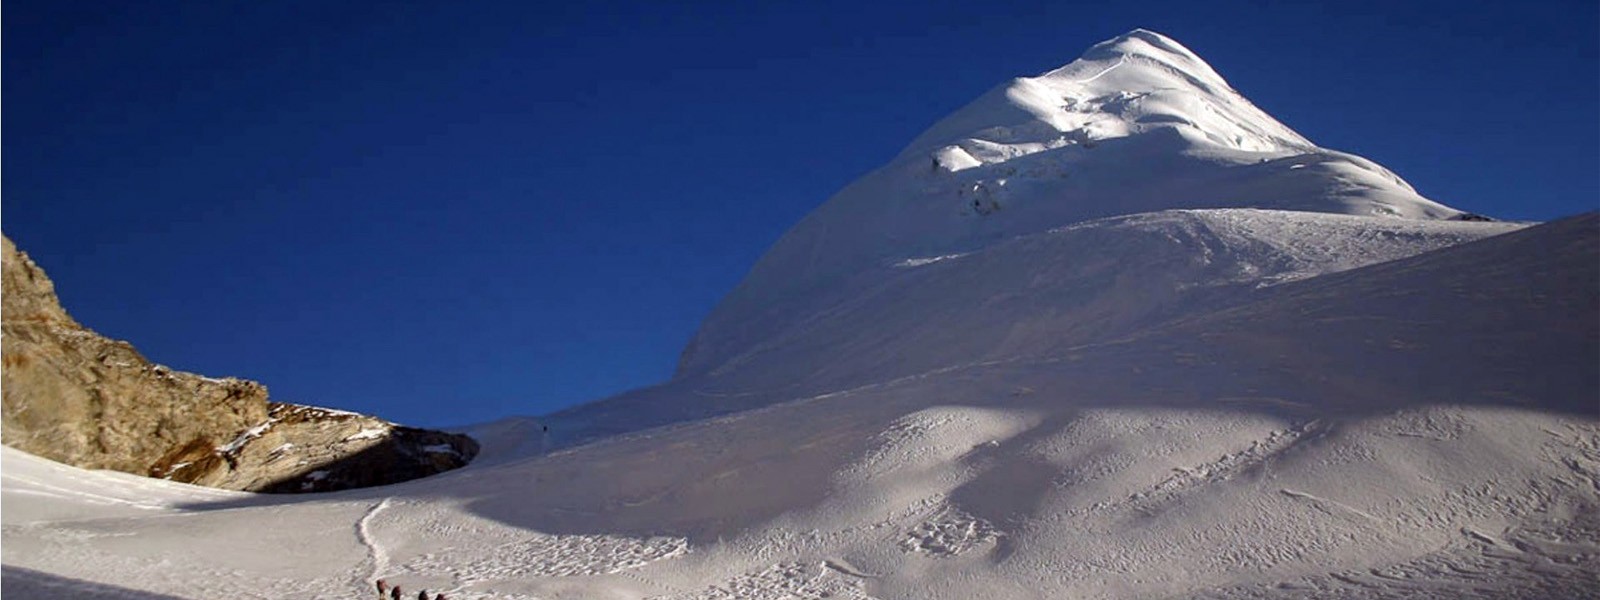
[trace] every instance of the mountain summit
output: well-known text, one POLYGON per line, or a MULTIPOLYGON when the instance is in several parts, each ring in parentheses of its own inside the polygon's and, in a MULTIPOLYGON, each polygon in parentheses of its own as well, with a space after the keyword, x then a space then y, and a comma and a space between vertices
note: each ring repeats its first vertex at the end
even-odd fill
POLYGON ((1253 208, 1383 218, 1373 227, 1414 227, 1416 220, 1465 219, 1465 213, 1425 198, 1394 173, 1360 156, 1321 148, 1254 106, 1193 52, 1168 37, 1140 29, 1093 46, 1078 60, 1042 75, 1004 83, 930 127, 892 161, 846 187, 783 236, 707 320, 680 362, 679 377, 712 373, 763 343, 762 337, 787 318, 815 319, 809 311, 856 297, 902 265, 973 254, 1026 237, 1094 219, 1173 209, 1253 208))
POLYGON ((933 125, 887 165, 847 187, 784 238, 762 262, 779 264, 786 276, 819 277, 886 259, 973 250, 993 241, 1093 218, 1177 208, 1258 208, 1414 218, 1451 218, 1463 213, 1424 198, 1394 173, 1364 158, 1319 147, 1254 106, 1200 58, 1175 41, 1150 31, 1137 30, 1091 47, 1079 60, 1034 78, 1017 78, 992 90, 933 125))
POLYGON ((1198 147, 1208 146, 1257 153, 1298 154, 1317 150, 1314 144, 1252 105, 1203 60, 1173 39, 1141 29, 1095 45, 1076 61, 1035 78, 1019 78, 1001 86, 937 124, 908 147, 906 153, 915 155, 943 149, 942 167, 955 170, 1061 147, 1140 134, 1165 127, 1180 130, 1198 147), (1020 146, 1007 153, 984 147, 978 140, 998 145, 1039 144, 1035 147, 1020 146))

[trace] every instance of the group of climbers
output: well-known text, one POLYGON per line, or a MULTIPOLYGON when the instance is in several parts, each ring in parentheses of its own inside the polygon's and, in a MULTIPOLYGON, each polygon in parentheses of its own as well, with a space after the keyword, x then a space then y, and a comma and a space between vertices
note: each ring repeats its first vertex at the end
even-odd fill
MULTIPOLYGON (((391 585, 383 579, 376 580, 376 585, 379 600, 404 600, 402 590, 399 585, 391 585)), ((442 592, 429 597, 427 590, 420 590, 416 596, 416 600, 449 600, 442 592)))

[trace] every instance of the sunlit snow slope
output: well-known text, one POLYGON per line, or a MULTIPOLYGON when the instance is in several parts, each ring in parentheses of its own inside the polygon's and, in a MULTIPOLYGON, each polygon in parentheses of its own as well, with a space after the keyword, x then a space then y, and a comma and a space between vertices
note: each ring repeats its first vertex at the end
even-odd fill
POLYGON ((1462 213, 1422 197, 1396 175, 1367 159, 1318 147, 1252 105, 1198 57, 1173 40, 1140 29, 1092 47, 1082 58, 1052 72, 1004 84, 931 127, 890 163, 852 183, 786 234, 707 320, 682 359, 678 376, 717 375, 777 338, 866 291, 899 265, 973 253, 1088 219, 1180 208, 1256 208, 1412 219, 1445 219, 1462 213))
MULTIPOLYGON (((1600 425, 1594 406, 1600 356, 1600 218, 1589 215, 1395 261, 1269 287, 1230 305, 1191 313, 1137 334, 1015 358, 967 363, 713 419, 631 434, 531 458, 493 457, 456 472, 403 484, 294 499, 221 492, 144 479, 84 472, 4 450, 4 561, 19 590, 136 591, 190 598, 362 597, 376 577, 465 598, 949 598, 1588 598, 1600 590, 1600 425)), ((512 451, 509 443, 491 442, 484 453, 512 451)))
POLYGON ((1140 30, 1096 46, 1071 66, 1001 87, 933 127, 890 164, 844 190, 784 237, 708 319, 672 381, 539 419, 512 419, 472 428, 484 451, 468 468, 400 485, 290 498, 221 492, 59 466, 4 448, 0 499, 7 598, 372 598, 375 579, 465 599, 836 599, 927 600, 1219 598, 1600 598, 1600 217, 1593 214, 1535 226, 1462 220, 1365 159, 1320 149, 1250 105, 1192 53, 1156 34, 1140 30))
POLYGON ((964 363, 1012 358, 1051 347, 1109 339, 1207 305, 1230 303, 1255 288, 1394 259, 1511 230, 1517 225, 1462 220, 1470 216, 1422 197, 1395 174, 1364 158, 1318 147, 1251 104, 1200 58, 1170 38, 1141 29, 1094 46, 1080 59, 1043 75, 1004 84, 934 125, 885 166, 846 187, 783 236, 709 316, 683 353, 674 381, 556 415, 556 440, 569 443, 615 432, 738 410, 964 363))
POLYGON ((711 318, 697 343, 716 333, 716 321, 745 305, 752 311, 737 334, 748 343, 708 372, 684 374, 662 386, 636 391, 551 416, 555 438, 566 442, 723 413, 974 363, 1010 360, 1116 339, 1210 307, 1229 306, 1281 283, 1396 259, 1517 229, 1514 224, 1362 217, 1308 212, 1218 209, 1153 212, 1094 220, 1007 239, 972 252, 907 259, 868 270, 808 295, 771 297, 761 306, 735 292, 711 318))

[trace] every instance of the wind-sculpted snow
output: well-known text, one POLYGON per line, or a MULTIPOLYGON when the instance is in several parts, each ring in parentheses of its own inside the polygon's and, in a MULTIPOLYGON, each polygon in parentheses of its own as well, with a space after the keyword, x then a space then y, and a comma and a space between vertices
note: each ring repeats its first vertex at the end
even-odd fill
POLYGON ((910 552, 919 552, 937 556, 953 556, 979 549, 995 541, 999 533, 989 522, 953 508, 946 508, 936 515, 912 529, 901 542, 901 547, 910 552))
POLYGON ((696 591, 653 597, 648 600, 778 600, 805 599, 876 600, 864 592, 861 578, 839 571, 836 566, 822 563, 785 563, 775 565, 757 572, 741 575, 696 591))
POLYGON ((436 554, 429 554, 399 567, 400 571, 424 575, 451 571, 462 584, 526 577, 557 577, 614 573, 640 567, 655 561, 671 558, 685 551, 687 547, 684 539, 663 537, 639 539, 616 536, 551 536, 531 535, 525 540, 497 545, 476 545, 466 548, 450 548, 436 554))

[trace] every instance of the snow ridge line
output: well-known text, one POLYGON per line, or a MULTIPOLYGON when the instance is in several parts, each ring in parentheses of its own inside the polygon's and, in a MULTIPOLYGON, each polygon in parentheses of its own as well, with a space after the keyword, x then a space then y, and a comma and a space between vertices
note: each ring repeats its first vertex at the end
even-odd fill
POLYGON ((388 556, 383 547, 375 542, 370 528, 370 524, 373 518, 390 504, 392 497, 385 497, 384 499, 370 507, 357 522, 355 526, 355 533, 358 540, 368 550, 368 558, 372 565, 364 586, 375 582, 388 567, 388 556))
POLYGON ((1128 55, 1125 54, 1119 57, 1119 61, 1096 74, 1085 79, 1079 80, 1067 80, 1072 83, 1081 84, 1092 82, 1116 69, 1124 64, 1128 61, 1128 55))

